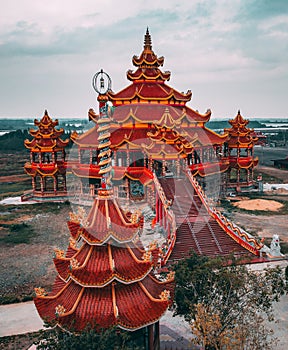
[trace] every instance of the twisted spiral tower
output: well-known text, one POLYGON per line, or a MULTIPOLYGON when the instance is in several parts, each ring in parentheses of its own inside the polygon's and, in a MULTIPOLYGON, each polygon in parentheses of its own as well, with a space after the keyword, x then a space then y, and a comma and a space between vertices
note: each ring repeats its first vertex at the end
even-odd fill
POLYGON ((110 127, 112 110, 107 101, 100 109, 100 114, 99 118, 97 122, 98 126, 97 130, 99 135, 98 138, 99 143, 98 148, 99 152, 98 159, 98 163, 100 167, 99 174, 103 175, 102 176, 102 188, 111 189, 111 172, 112 168, 111 161, 111 153, 110 144, 111 146, 110 137, 110 127))
POLYGON ((98 128, 97 130, 98 134, 98 152, 99 150, 98 159, 98 164, 100 167, 99 174, 102 175, 101 182, 102 182, 101 187, 104 189, 112 189, 111 180, 111 172, 112 168, 111 161, 111 157, 112 153, 110 147, 111 144, 110 139, 110 127, 111 119, 113 112, 113 107, 109 105, 108 98, 106 94, 111 88, 111 79, 108 74, 101 69, 99 72, 94 75, 92 84, 95 91, 99 93, 98 98, 100 109, 99 119, 97 120, 98 128))

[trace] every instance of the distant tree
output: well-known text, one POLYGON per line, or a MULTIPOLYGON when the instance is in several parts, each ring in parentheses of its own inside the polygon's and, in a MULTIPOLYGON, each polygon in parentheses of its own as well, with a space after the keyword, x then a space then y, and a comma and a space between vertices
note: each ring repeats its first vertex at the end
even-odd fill
POLYGON ((79 334, 69 333, 58 328, 41 332, 43 333, 35 344, 38 350, 97 350, 141 350, 145 348, 137 344, 137 340, 132 339, 134 332, 126 332, 113 327, 97 332, 92 328, 88 328, 79 334))
POLYGON ((27 130, 15 130, 17 131, 12 131, 1 136, 0 137, 0 149, 3 151, 26 151, 26 149, 24 145, 24 140, 27 139, 31 139, 31 137, 28 133, 27 130))
POLYGON ((271 337, 271 332, 266 327, 267 320, 273 321, 273 303, 279 301, 280 296, 287 291, 284 274, 280 267, 265 269, 259 273, 249 269, 244 265, 240 265, 235 261, 225 267, 221 259, 211 259, 194 254, 175 265, 175 279, 176 285, 174 302, 176 314, 184 316, 186 320, 190 322, 192 331, 194 335, 194 343, 198 344, 209 350, 268 349, 275 345, 275 339, 271 337))

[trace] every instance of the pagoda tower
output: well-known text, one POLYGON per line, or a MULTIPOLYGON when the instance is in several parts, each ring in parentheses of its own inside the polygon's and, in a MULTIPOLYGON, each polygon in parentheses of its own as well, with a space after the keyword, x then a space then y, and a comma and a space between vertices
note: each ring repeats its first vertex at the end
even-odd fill
POLYGON ((169 275, 165 281, 159 281, 153 273, 156 261, 153 257, 158 250, 155 245, 145 250, 139 239, 142 229, 143 221, 140 215, 136 213, 132 214, 130 220, 124 213, 114 196, 111 180, 111 164, 110 135, 109 126, 111 121, 106 103, 101 100, 100 116, 97 122, 99 138, 101 145, 97 161, 100 167, 101 183, 88 216, 81 210, 76 214, 70 214, 69 228, 71 237, 69 246, 66 252, 57 250, 54 262, 58 274, 51 293, 47 294, 43 289, 36 289, 35 305, 41 317, 53 325, 57 325, 67 331, 80 332, 91 326, 96 330, 116 326, 129 331, 143 330, 143 334, 148 334, 149 349, 159 349, 159 320, 170 304, 170 293, 173 289, 173 276, 169 275))
POLYGON ((53 121, 49 116, 46 109, 44 115, 40 121, 35 119, 34 124, 39 128, 35 130, 30 128, 30 134, 33 138, 32 141, 26 140, 24 142, 25 147, 30 150, 30 161, 25 164, 24 168, 27 174, 31 176, 32 180, 32 192, 22 196, 22 200, 33 197, 35 199, 51 199, 53 200, 65 197, 67 195, 66 188, 66 154, 65 149, 69 143, 69 139, 64 140, 60 139, 64 132, 63 128, 58 129, 54 128, 59 124, 57 119, 53 121))
MULTIPOLYGON (((158 57, 152 48, 151 36, 147 27, 144 37, 144 44, 143 49, 139 56, 134 55, 132 59, 135 70, 128 70, 127 77, 129 85, 117 92, 113 92, 111 88, 107 92, 108 99, 115 108, 111 125, 111 143, 113 174, 113 181, 117 192, 119 196, 134 200, 147 199, 155 190, 152 180, 154 172, 159 176, 165 176, 169 174, 179 178, 183 169, 188 166, 201 184, 206 181, 210 183, 215 176, 228 170, 229 163, 221 158, 223 145, 227 138, 227 134, 219 135, 206 127, 205 123, 209 121, 211 114, 209 108, 203 115, 187 105, 192 96, 192 91, 181 92, 168 85, 171 73, 162 69, 164 62, 164 57, 158 57)), ((81 189, 84 196, 95 193, 95 189, 100 186, 99 164, 97 164, 98 142, 97 125, 81 135, 74 133, 70 137, 78 148, 78 164, 72 170, 82 183, 81 189)), ((96 124, 98 116, 91 108, 88 113, 89 119, 96 124)))
POLYGON ((247 127, 249 120, 243 118, 239 110, 234 119, 228 120, 231 127, 224 129, 225 133, 228 133, 228 140, 225 144, 224 149, 224 156, 228 157, 229 161, 229 168, 227 174, 227 189, 233 189, 239 192, 253 187, 253 174, 255 166, 258 164, 258 158, 254 156, 254 146, 258 140, 255 136, 254 129, 252 129, 247 127))

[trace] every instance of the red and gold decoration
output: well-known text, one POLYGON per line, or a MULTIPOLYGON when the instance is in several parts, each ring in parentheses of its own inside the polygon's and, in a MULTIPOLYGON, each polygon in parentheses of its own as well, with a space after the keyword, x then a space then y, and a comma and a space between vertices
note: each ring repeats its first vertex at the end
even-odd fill
POLYGON ((69 139, 64 140, 60 139, 64 132, 64 128, 56 129, 58 123, 57 119, 53 121, 49 116, 47 110, 40 121, 35 119, 34 124, 39 128, 30 130, 30 134, 33 138, 32 141, 25 140, 24 144, 26 148, 30 150, 30 162, 27 162, 24 167, 26 173, 30 175, 32 180, 32 192, 30 191, 26 195, 22 196, 23 200, 30 198, 37 199, 56 199, 54 197, 65 198, 67 194, 66 181, 66 169, 67 165, 66 160, 66 153, 65 149, 69 143, 69 139))

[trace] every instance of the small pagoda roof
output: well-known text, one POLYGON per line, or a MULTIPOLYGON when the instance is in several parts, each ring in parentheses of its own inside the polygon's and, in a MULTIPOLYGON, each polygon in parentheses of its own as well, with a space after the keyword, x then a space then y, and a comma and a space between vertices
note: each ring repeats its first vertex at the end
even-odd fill
POLYGON ((44 115, 39 122, 36 118, 33 123, 39 128, 35 130, 30 128, 29 132, 33 137, 32 141, 26 140, 24 142, 25 147, 35 152, 39 151, 44 152, 48 152, 60 150, 65 148, 69 144, 69 139, 63 140, 59 137, 65 132, 63 128, 58 129, 54 128, 58 125, 58 120, 52 120, 48 114, 46 109, 44 115))
POLYGON ((110 100, 115 102, 116 104, 120 104, 126 101, 131 101, 136 102, 137 99, 148 101, 169 101, 173 104, 180 104, 185 105, 186 102, 190 101, 192 94, 190 90, 186 93, 181 93, 165 84, 165 81, 170 80, 170 72, 168 71, 163 72, 158 68, 164 64, 164 57, 157 57, 157 56, 152 49, 152 42, 148 27, 144 39, 144 48, 139 57, 135 56, 132 58, 133 65, 137 67, 136 71, 129 70, 127 73, 128 80, 132 81, 132 84, 117 93, 110 91, 107 94, 110 100))
POLYGON ((128 71, 127 76, 129 80, 150 79, 157 80, 155 79, 164 80, 170 80, 170 72, 163 72, 157 67, 163 66, 164 62, 164 57, 162 56, 158 58, 152 49, 152 42, 150 34, 148 28, 147 28, 144 39, 144 47, 142 52, 139 57, 135 55, 133 57, 132 62, 134 66, 139 67, 135 73, 128 71))
POLYGON ((130 222, 115 200, 110 189, 101 189, 87 217, 83 208, 79 208, 78 213, 70 215, 71 219, 68 225, 72 238, 65 257, 64 251, 56 251, 56 257, 54 261, 58 274, 51 293, 47 293, 41 288, 36 289, 36 297, 34 301, 40 316, 52 325, 57 325, 66 330, 76 332, 82 332, 88 325, 96 330, 116 326, 128 330, 136 330, 156 322, 165 312, 170 304, 170 291, 173 287, 173 276, 168 276, 165 281, 159 281, 152 273, 152 268, 155 263, 152 252, 160 250, 152 244, 148 250, 142 250, 140 245, 135 242, 135 231, 141 227, 141 223, 132 214, 130 222), (82 247, 76 249, 75 242, 81 238, 82 247))
POLYGON ((93 245, 101 245, 107 242, 111 239, 118 243, 122 243, 129 242, 135 238, 139 234, 142 225, 140 221, 131 222, 126 216, 120 207, 119 207, 117 202, 113 195, 109 195, 106 190, 103 190, 103 197, 101 194, 96 197, 85 222, 81 221, 77 215, 72 216, 72 218, 68 223, 68 228, 72 224, 70 232, 72 237, 77 240, 81 238, 93 245))
POLYGON ((242 157, 244 158, 238 157, 230 157, 230 166, 236 168, 242 168, 246 169, 257 166, 257 165, 259 161, 258 157, 252 158, 254 157, 242 157))
POLYGON ((25 144, 26 148, 31 149, 35 152, 48 152, 60 150, 64 149, 68 144, 69 143, 69 139, 68 139, 64 141, 63 140, 59 138, 55 139, 51 138, 42 138, 36 137, 38 138, 34 138, 32 141, 26 140, 24 142, 24 146, 25 144))
POLYGON ((256 143, 258 139, 255 135, 254 131, 255 130, 247 127, 249 120, 243 118, 239 110, 235 118, 228 121, 230 122, 231 128, 226 128, 224 129, 225 133, 228 133, 229 135, 228 143, 229 147, 242 148, 253 147, 254 143, 256 143))

